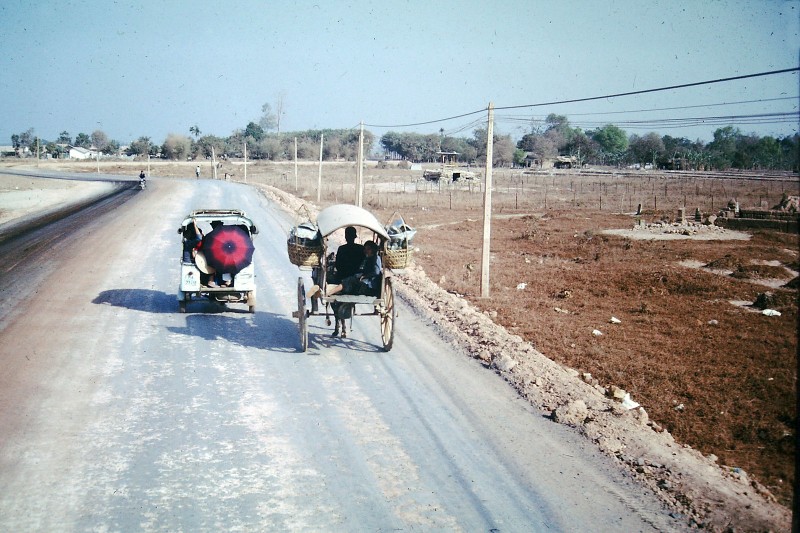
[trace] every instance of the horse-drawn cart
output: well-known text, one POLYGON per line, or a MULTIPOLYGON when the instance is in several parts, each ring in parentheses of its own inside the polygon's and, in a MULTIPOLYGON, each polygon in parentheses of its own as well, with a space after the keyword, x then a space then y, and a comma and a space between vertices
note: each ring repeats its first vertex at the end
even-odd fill
POLYGON ((329 309, 334 303, 351 306, 352 315, 369 315, 379 317, 382 344, 385 351, 389 351, 393 344, 396 318, 395 297, 392 282, 392 269, 405 268, 410 258, 408 249, 391 245, 392 238, 387 230, 370 212, 354 205, 338 204, 322 210, 317 217, 316 224, 309 223, 296 227, 289 239, 288 248, 291 262, 303 269, 311 269, 313 282, 320 287, 318 299, 314 298, 308 308, 305 284, 302 276, 297 279, 297 310, 292 315, 298 319, 301 351, 306 351, 308 346, 308 319, 313 316, 324 316, 328 326, 336 315, 329 309), (332 269, 333 254, 325 254, 332 234, 349 226, 371 232, 373 241, 378 245, 378 256, 381 260, 382 269, 378 295, 340 294, 327 295, 328 278, 332 269), (301 236, 303 230, 312 232, 301 236), (314 228, 318 232, 311 238, 314 228))

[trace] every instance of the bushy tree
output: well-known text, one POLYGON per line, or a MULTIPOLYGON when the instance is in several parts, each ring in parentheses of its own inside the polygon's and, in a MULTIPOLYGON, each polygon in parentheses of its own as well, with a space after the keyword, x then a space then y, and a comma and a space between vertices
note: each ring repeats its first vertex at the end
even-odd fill
POLYGON ((108 144, 109 140, 105 132, 99 130, 95 130, 91 135, 91 144, 97 149, 101 151, 105 150, 108 144))
POLYGON ((106 145, 102 151, 105 155, 113 155, 118 154, 120 149, 120 145, 118 141, 114 140, 110 140, 106 145))
POLYGON ((800 134, 795 133, 793 136, 786 136, 779 139, 779 143, 782 155, 779 169, 780 168, 794 171, 796 174, 800 168, 800 134))
POLYGON ((628 148, 628 136, 623 130, 612 124, 606 124, 605 126, 588 133, 591 137, 599 146, 601 153, 605 156, 611 156, 625 152, 628 148))
POLYGON ((254 158, 276 160, 285 158, 285 153, 279 137, 275 136, 266 136, 254 145, 254 158))
POLYGON ((25 131, 18 134, 12 134, 11 139, 13 147, 19 156, 20 150, 26 148, 30 149, 34 139, 34 128, 30 128, 25 131))
POLYGON ((640 163, 652 163, 655 168, 657 158, 664 153, 664 145, 660 136, 657 133, 651 132, 643 136, 634 134, 630 136, 629 143, 629 151, 634 161, 640 163))
POLYGON ((205 135, 192 144, 191 154, 196 157, 208 158, 212 156, 212 148, 217 157, 227 152, 227 147, 224 139, 211 135, 205 135))
POLYGON ((710 161, 714 168, 725 170, 733 166, 735 157, 737 140, 741 135, 740 130, 731 126, 727 126, 722 128, 718 128, 713 134, 714 138, 706 147, 710 157, 710 161))
POLYGON ((263 138, 265 134, 264 129, 260 125, 253 122, 249 122, 244 131, 244 137, 249 138, 257 142, 263 138))
POLYGON ((74 146, 78 147, 87 148, 91 148, 91 140, 90 136, 84 133, 79 133, 75 139, 74 146))
POLYGON ((66 131, 62 131, 59 136, 58 141, 60 143, 69 145, 72 144, 72 140, 70 134, 66 131))
POLYGON ((149 137, 143 136, 132 142, 131 143, 126 151, 127 155, 139 156, 148 155, 148 154, 153 155, 151 152, 151 147, 153 146, 149 137))
POLYGON ((538 133, 525 134, 517 145, 520 149, 531 153, 540 160, 555 158, 559 153, 558 147, 552 135, 550 136, 538 133))
MULTIPOLYGON (((512 166, 514 159, 515 144, 509 135, 501 135, 493 134, 493 145, 492 164, 496 167, 512 166)), ((486 153, 488 134, 487 128, 480 128, 473 131, 473 139, 469 142, 475 149, 477 153, 476 158, 476 162, 481 165, 485 165, 486 161, 486 153)))
POLYGON ((168 159, 179 160, 185 159, 191 152, 191 139, 186 136, 178 134, 169 134, 162 146, 162 153, 164 157, 168 159))
POLYGON ((63 154, 63 150, 61 146, 60 146, 54 142, 48 142, 45 146, 46 152, 50 154, 54 158, 61 158, 63 154))
POLYGON ((599 144, 591 138, 580 129, 576 128, 571 140, 565 147, 566 153, 577 158, 580 167, 587 161, 596 159, 599 152, 599 144))

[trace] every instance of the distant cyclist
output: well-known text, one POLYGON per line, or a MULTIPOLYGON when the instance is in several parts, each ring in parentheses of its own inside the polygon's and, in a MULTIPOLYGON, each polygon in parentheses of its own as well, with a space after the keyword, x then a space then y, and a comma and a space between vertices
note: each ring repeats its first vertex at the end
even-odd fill
POLYGON ((143 170, 142 170, 139 175, 139 184, 141 189, 145 189, 146 185, 146 176, 143 170))

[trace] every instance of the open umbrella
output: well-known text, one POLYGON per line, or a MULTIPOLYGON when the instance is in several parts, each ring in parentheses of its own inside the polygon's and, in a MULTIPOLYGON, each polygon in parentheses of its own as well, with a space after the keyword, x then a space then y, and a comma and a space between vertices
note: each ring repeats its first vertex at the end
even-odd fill
POLYGON ((254 246, 248 231, 238 226, 230 225, 220 225, 207 234, 202 240, 202 250, 205 256, 206 263, 219 273, 225 273, 236 274, 251 263, 254 250, 254 246))

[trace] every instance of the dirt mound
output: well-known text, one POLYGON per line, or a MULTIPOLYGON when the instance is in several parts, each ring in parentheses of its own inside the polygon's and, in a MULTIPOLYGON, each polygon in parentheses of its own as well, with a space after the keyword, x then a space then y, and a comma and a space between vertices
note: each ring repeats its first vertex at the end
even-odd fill
POLYGON ((782 310, 796 306, 797 302, 797 295, 789 292, 782 291, 778 292, 766 292, 758 294, 752 306, 762 310, 769 309, 782 310))
POLYGON ((716 270, 736 270, 743 265, 743 261, 727 253, 724 257, 714 260, 704 265, 704 269, 705 268, 716 270))
POLYGON ((785 279, 790 277, 785 268, 781 266, 758 264, 740 265, 731 273, 732 277, 739 279, 785 279))

